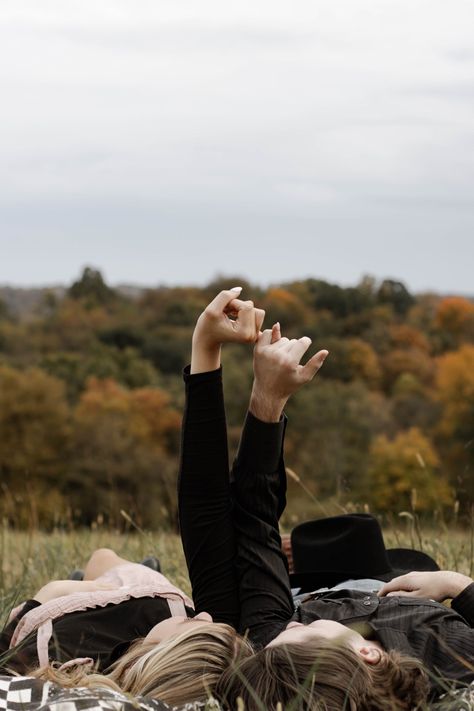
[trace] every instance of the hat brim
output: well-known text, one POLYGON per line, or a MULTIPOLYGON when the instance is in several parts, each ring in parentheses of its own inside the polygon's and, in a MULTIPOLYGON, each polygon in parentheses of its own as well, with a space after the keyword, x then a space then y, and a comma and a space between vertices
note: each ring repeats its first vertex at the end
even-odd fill
POLYGON ((297 573, 290 574, 290 584, 292 588, 301 588, 301 592, 308 592, 322 587, 326 587, 330 588, 343 582, 350 579, 359 579, 368 578, 387 582, 401 573, 392 571, 378 574, 369 573, 364 574, 359 571, 313 571, 315 572, 297 573))
POLYGON ((394 548, 392 549, 387 549, 387 553, 390 564, 393 570, 396 571, 392 577, 416 570, 421 571, 437 571, 441 569, 433 558, 424 552, 412 549, 402 548, 394 548))
POLYGON ((439 570, 439 567, 433 559, 425 553, 411 549, 386 549, 391 568, 385 571, 375 572, 368 569, 355 571, 347 569, 341 570, 321 570, 296 573, 290 574, 290 584, 292 588, 301 588, 301 592, 308 592, 323 587, 332 587, 350 579, 361 579, 365 578, 379 580, 383 582, 388 582, 397 576, 405 574, 414 570, 431 571, 439 570))

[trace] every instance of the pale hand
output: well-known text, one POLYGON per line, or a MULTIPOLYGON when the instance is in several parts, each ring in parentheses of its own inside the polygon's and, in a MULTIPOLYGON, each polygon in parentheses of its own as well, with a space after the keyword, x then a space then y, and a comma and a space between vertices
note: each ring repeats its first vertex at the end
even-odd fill
POLYGON ((191 373, 204 372, 217 369, 220 365, 220 355, 221 345, 225 343, 254 343, 257 339, 265 315, 264 311, 255 307, 252 301, 243 301, 237 298, 240 294, 241 288, 236 288, 220 292, 206 308, 199 317, 193 335, 191 369, 191 373))
POLYGON ((39 590, 34 597, 35 600, 43 604, 50 600, 70 594, 80 592, 91 592, 116 589, 117 586, 110 583, 101 582, 93 580, 89 581, 79 580, 55 580, 48 583, 39 590))
POLYGON ((303 337, 299 339, 290 339, 280 336, 279 324, 276 324, 272 329, 268 329, 259 335, 254 351, 254 382, 250 404, 250 411, 257 417, 265 421, 277 421, 289 397, 302 386, 312 380, 322 365, 328 354, 328 350, 321 350, 311 357, 305 365, 300 364, 301 359, 311 345, 311 338, 303 337))
POLYGON ((435 571, 429 572, 419 571, 414 571, 407 574, 394 578, 383 586, 379 592, 379 596, 401 596, 432 599, 439 602, 456 597, 459 594, 469 585, 474 581, 467 576, 453 571, 435 571))

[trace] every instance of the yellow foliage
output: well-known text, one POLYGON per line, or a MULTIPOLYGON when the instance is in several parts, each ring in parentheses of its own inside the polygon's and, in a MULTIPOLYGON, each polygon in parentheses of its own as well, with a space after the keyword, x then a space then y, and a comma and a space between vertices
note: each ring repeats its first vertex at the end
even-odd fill
POLYGON ((378 510, 400 511, 410 507, 413 501, 413 490, 416 490, 417 509, 421 511, 430 511, 437 507, 450 504, 452 500, 452 494, 447 483, 439 471, 439 459, 429 439, 417 427, 400 433, 391 441, 383 434, 374 439, 370 448, 368 478, 369 483, 368 498, 372 506, 378 510))
MULTIPOLYGON (((437 395, 444 405, 443 414, 440 426, 440 431, 449 436, 459 430, 469 430, 469 423, 473 424, 474 400, 474 346, 464 345, 457 351, 448 353, 438 358, 436 381, 437 395)), ((461 441, 459 446, 464 447, 465 443, 461 441)), ((473 434, 471 430, 471 440, 473 434)))
POLYGON ((348 362, 350 370, 354 378, 360 378, 371 385, 375 385, 380 381, 381 371, 377 354, 370 344, 357 338, 353 338, 348 340, 347 344, 348 348, 348 362))
POLYGON ((157 388, 142 388, 131 390, 126 389, 111 379, 101 380, 93 378, 88 380, 86 389, 82 395, 76 409, 76 422, 83 427, 100 427, 102 422, 110 416, 119 417, 128 434, 153 447, 164 445, 168 435, 179 430, 181 422, 180 414, 170 406, 170 396, 165 392, 157 388))
POLYGON ((406 349, 393 349, 381 358, 381 363, 384 374, 384 379, 387 389, 390 389, 400 376, 406 374, 410 374, 414 376, 421 382, 427 384, 431 381, 434 371, 434 361, 423 351, 416 347, 406 349))
POLYGON ((23 488, 26 476, 31 480, 37 477, 45 476, 50 477, 59 475, 63 470, 69 430, 69 411, 64 392, 64 383, 35 368, 21 371, 5 366, 0 366, 0 468, 7 480, 14 481, 15 486, 23 488))
POLYGON ((440 398, 446 405, 465 406, 470 401, 472 406, 474 399, 474 346, 468 345, 464 345, 457 351, 448 353, 437 359, 437 369, 436 384, 438 393, 440 398))
POLYGON ((435 324, 439 329, 444 330, 453 335, 458 336, 471 334, 474 335, 474 303, 462 297, 453 297, 445 297, 438 305, 435 317, 435 324))

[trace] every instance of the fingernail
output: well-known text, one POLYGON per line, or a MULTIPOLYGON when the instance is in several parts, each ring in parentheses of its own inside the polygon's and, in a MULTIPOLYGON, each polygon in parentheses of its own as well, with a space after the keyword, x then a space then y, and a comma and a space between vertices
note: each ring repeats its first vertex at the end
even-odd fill
POLYGON ((234 287, 229 290, 232 291, 240 293, 242 291, 242 287, 238 286, 236 287, 234 287))

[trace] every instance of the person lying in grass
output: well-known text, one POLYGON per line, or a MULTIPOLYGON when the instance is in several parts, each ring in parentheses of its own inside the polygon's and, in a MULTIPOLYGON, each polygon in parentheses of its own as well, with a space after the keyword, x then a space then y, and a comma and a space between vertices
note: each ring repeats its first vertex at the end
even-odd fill
POLYGON ((181 535, 191 578, 196 579, 202 557, 202 541, 213 541, 214 557, 218 560, 223 542, 235 537, 240 613, 239 629, 253 644, 257 653, 228 668, 214 691, 225 705, 234 709, 240 697, 246 709, 300 708, 305 709, 420 709, 429 697, 439 694, 448 683, 466 684, 474 680, 474 583, 469 577, 448 571, 417 573, 391 581, 377 594, 348 589, 323 593, 300 604, 295 611, 289 583, 287 562, 281 547, 278 520, 285 506, 286 479, 283 458, 283 443, 286 421, 282 411, 289 397, 312 380, 328 353, 320 350, 304 365, 299 364, 310 344, 310 338, 290 339, 281 336, 278 325, 259 334, 254 350, 254 381, 240 447, 232 472, 231 486, 227 485, 227 450, 220 356, 222 344, 234 340, 234 324, 227 318, 233 294, 223 291, 200 318, 194 334, 191 368, 186 376, 187 404, 183 434, 183 463, 194 471, 186 492, 180 491, 181 535), (233 529, 224 515, 227 500, 233 507, 233 529), (221 450, 221 478, 210 453, 221 450), (453 597, 452 609, 439 603, 453 597), (215 510, 222 510, 222 517, 212 517, 215 510))
MULTIPOLYGON (((207 601, 220 624, 213 624, 211 615, 204 611, 196 612, 191 600, 162 574, 145 566, 122 559, 111 549, 99 549, 92 554, 85 568, 83 580, 58 580, 49 582, 21 607, 0 636, 0 673, 32 674, 65 686, 97 686, 138 695, 147 695, 172 704, 180 704, 195 700, 205 700, 221 674, 236 657, 241 658, 253 652, 250 645, 235 632, 236 619, 226 615, 224 607, 213 609, 212 598, 207 601)), ((202 575, 207 576, 203 565, 202 575)))

